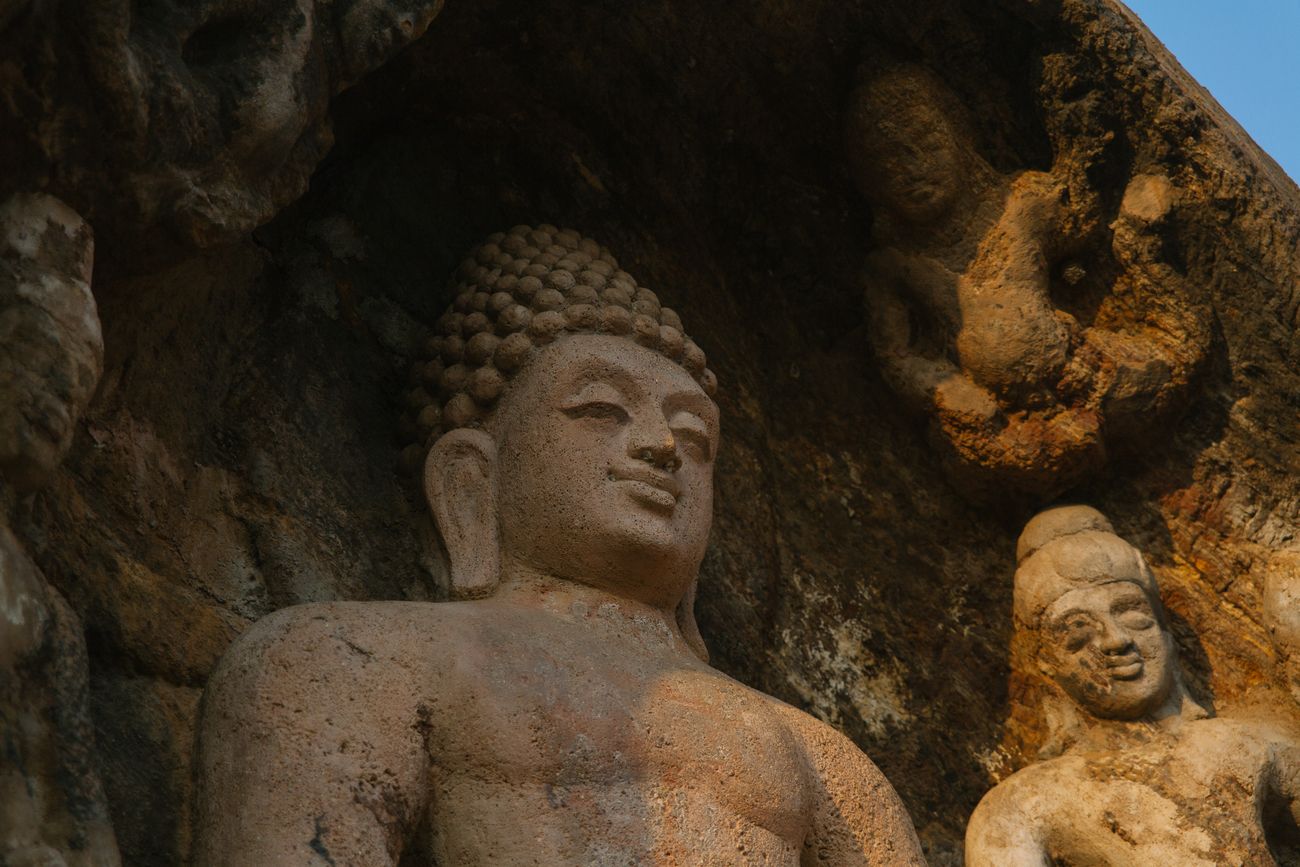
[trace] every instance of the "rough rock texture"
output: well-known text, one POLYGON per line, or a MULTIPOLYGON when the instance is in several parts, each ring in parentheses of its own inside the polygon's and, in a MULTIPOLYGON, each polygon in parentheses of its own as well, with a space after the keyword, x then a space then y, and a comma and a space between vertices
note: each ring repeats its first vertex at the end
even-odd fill
MULTIPOLYGON (((88 662, 82 623, 56 588, 52 587, 7 526, 0 518, 0 757, 0 864, 79 867, 116 867, 120 862, 101 782, 89 707, 88 662)), ((89 283, 93 260, 92 230, 61 201, 47 195, 19 194, 0 204, 0 417, 0 493, 7 511, 48 482, 70 447, 79 417, 96 388, 102 367, 102 333, 89 283)))
POLYGON ((175 248, 234 240, 259 225, 301 194, 333 139, 327 115, 329 99, 425 31, 443 0, 319 0, 148 2, 141 0, 93 0, 84 3, 13 0, 0 7, 0 71, 7 99, 0 103, 0 123, 9 133, 0 152, 7 166, 23 165, 0 182, 0 194, 38 186, 64 198, 98 227, 100 239, 127 253, 173 253, 175 248))
MULTIPOLYGON (((101 158, 102 143, 71 29, 57 31, 43 58, 73 82, 54 124, 26 123, 44 111, 13 58, 0 65, 5 112, 7 174, 63 194, 92 223, 99 239, 97 285, 106 348, 105 377, 64 467, 44 491, 15 511, 14 532, 86 624, 102 772, 125 862, 175 864, 189 843, 190 749, 200 689, 221 651, 255 618, 300 600, 440 598, 447 586, 420 512, 396 471, 405 372, 427 325, 450 300, 445 283, 472 242, 517 223, 553 222, 599 236, 662 301, 682 313, 719 376, 726 446, 720 456, 714 541, 705 561, 697 613, 716 666, 835 724, 862 746, 900 790, 933 864, 959 864, 963 824, 984 790, 1032 756, 1043 733, 1033 721, 1006 721, 1014 538, 1031 506, 1000 501, 973 506, 949 483, 918 419, 883 381, 865 326, 859 270, 872 250, 872 211, 851 182, 843 151, 843 118, 862 62, 921 64, 970 108, 975 149, 1000 174, 1067 166, 1112 220, 1134 175, 1162 174, 1178 189, 1175 258, 1190 297, 1212 311, 1208 359, 1180 420, 1150 447, 1112 461, 1065 492, 1099 506, 1156 572, 1194 695, 1217 709, 1231 708, 1272 677, 1273 654, 1261 623, 1262 570, 1271 553, 1292 543, 1300 511, 1298 190, 1123 9, 1105 0, 758 3, 732 9, 694 3, 452 3, 422 40, 332 103, 337 140, 305 196, 252 236, 242 232, 296 194, 309 168, 273 170, 298 179, 254 208, 214 202, 214 236, 137 202, 158 202, 139 161, 101 158), (131 249, 176 226, 187 238, 236 237, 227 246, 154 264, 131 249)), ((8 59, 29 20, 20 9, 5 36, 8 59)), ((1109 230, 1101 224, 1086 255, 1105 260, 1109 230)), ((209 30, 214 55, 236 37, 209 30)))

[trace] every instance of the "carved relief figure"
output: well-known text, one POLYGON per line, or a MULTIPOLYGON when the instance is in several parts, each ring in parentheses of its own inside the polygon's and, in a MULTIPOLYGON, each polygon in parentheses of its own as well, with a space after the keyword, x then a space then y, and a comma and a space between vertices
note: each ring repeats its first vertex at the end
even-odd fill
MULTIPOLYGON (((120 863, 93 757, 93 731, 89 716, 87 659, 81 625, 72 608, 48 582, 9 529, 0 522, 0 755, 0 863, 8 865, 61 865, 111 867, 120 863)), ((71 444, 75 422, 94 390, 102 368, 102 343, 95 303, 89 287, 93 249, 90 228, 62 202, 45 195, 16 195, 0 206, 0 488, 7 509, 45 484, 71 444)))
POLYGON ((544 225, 495 236, 465 263, 456 304, 441 320, 411 402, 420 432, 433 443, 411 451, 447 550, 456 601, 445 603, 328 603, 289 608, 259 622, 232 648, 208 686, 200 738, 196 863, 200 865, 349 864, 922 864, 911 822, 882 774, 853 744, 827 726, 711 669, 691 613, 693 589, 710 527, 719 420, 704 354, 682 331, 679 319, 592 241, 544 225))
POLYGON ((1079 244, 1063 183, 1051 173, 1028 171, 1001 175, 975 151, 953 95, 926 70, 905 65, 872 78, 853 91, 847 122, 847 155, 856 183, 875 209, 874 248, 864 272, 871 335, 886 381, 930 421, 955 482, 975 494, 1008 488, 1036 497, 1052 497, 1105 463, 1109 450, 1135 443, 1153 422, 1178 410, 1209 343, 1208 319, 1186 299, 1182 276, 1165 261, 1161 236, 1177 195, 1161 174, 1132 177, 1112 229, 1112 254, 1121 271, 1107 300, 1086 329, 1053 302, 1051 284, 1077 282, 1085 272, 1077 261, 1055 274, 1079 244))
POLYGON ((1139 552, 1116 535, 1102 514, 1084 506, 1050 509, 1029 522, 1019 542, 1013 617, 1024 661, 1035 660, 1059 708, 1045 708, 1046 723, 1055 730, 1045 753, 1062 753, 1013 774, 988 793, 972 815, 966 837, 966 863, 972 867, 1028 865, 1274 864, 1271 844, 1278 845, 1296 813, 1300 784, 1300 753, 1293 726, 1283 719, 1210 717, 1183 689, 1174 643, 1154 578, 1139 552))

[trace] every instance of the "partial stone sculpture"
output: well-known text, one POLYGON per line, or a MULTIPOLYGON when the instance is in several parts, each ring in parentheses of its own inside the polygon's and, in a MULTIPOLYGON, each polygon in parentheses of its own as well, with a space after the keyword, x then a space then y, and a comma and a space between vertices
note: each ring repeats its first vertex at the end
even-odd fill
POLYGON ((1014 595, 1014 617, 1021 665, 1036 665, 1048 688, 1044 717, 1055 732, 1040 762, 1009 776, 984 797, 971 818, 966 837, 966 863, 972 867, 1045 867, 1050 864, 1149 865, 1274 864, 1277 847, 1291 843, 1287 835, 1300 811, 1300 750, 1294 720, 1267 716, 1209 718, 1183 687, 1174 644, 1156 582, 1139 551, 1117 536, 1103 515, 1088 507, 1068 506, 1044 511, 1027 525, 1018 545, 1014 595))
POLYGON ((1065 184, 1050 172, 1025 171, 1009 176, 998 173, 975 150, 954 98, 928 71, 907 65, 875 76, 854 90, 847 122, 847 154, 857 185, 875 207, 875 245, 864 274, 871 335, 886 380, 910 405, 930 418, 934 437, 958 486, 977 495, 1010 490, 1035 498, 1051 498, 1105 464, 1110 452, 1135 446, 1183 407, 1191 381, 1205 357, 1210 334, 1207 315, 1188 300, 1182 275, 1168 263, 1162 240, 1177 194, 1163 174, 1133 176, 1112 227, 1113 286, 1087 328, 1053 301, 1052 291, 1068 292, 1088 274, 1079 262, 1081 215, 1072 213, 1065 184))
POLYGON ((677 316, 622 270, 606 250, 574 233, 544 226, 495 236, 464 264, 456 305, 442 317, 419 373, 428 384, 410 398, 422 443, 411 451, 448 554, 455 603, 319 603, 286 609, 258 623, 233 646, 208 685, 200 737, 196 861, 197 865, 290 864, 916 864, 923 863, 912 825, 887 780, 851 742, 821 722, 710 669, 692 614, 693 590, 710 527, 719 422, 704 354, 683 332, 677 316))
POLYGON ((1296 702, 1300 704, 1300 549, 1287 549, 1273 553, 1266 565, 1264 588, 1264 623, 1272 639, 1278 663, 1278 679, 1296 702))
MULTIPOLYGON (((71 607, 46 580, 9 529, 0 522, 0 789, 0 863, 7 865, 69 865, 73 867, 112 867, 120 862, 93 756, 93 732, 88 709, 88 666, 81 626, 71 607)), ((70 447, 75 421, 91 396, 102 369, 102 344, 96 308, 89 286, 93 248, 90 230, 64 203, 44 195, 18 195, 0 205, 0 478, 6 507, 43 485, 70 447)))

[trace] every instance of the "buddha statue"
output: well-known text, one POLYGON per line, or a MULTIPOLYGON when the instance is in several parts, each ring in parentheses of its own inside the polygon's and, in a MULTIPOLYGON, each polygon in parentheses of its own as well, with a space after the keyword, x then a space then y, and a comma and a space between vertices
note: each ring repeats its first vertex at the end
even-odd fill
POLYGON ((196 865, 571 864, 923 864, 915 831, 894 790, 868 758, 832 728, 709 667, 690 606, 711 523, 714 463, 720 437, 715 378, 674 312, 629 277, 604 248, 570 231, 522 226, 492 237, 462 266, 455 304, 440 320, 410 399, 416 443, 406 460, 418 473, 447 554, 453 602, 321 602, 282 610, 253 625, 230 649, 207 686, 199 735, 195 859, 196 865))
POLYGON ((1043 718, 1051 731, 1043 760, 1011 775, 982 798, 967 827, 965 860, 970 867, 1047 867, 1051 865, 1170 865, 1276 864, 1275 851, 1292 844, 1295 816, 1300 814, 1300 753, 1293 721, 1272 714, 1211 717, 1183 687, 1173 639, 1154 577, 1138 550, 1116 535, 1104 515, 1086 506, 1065 506, 1042 512, 1027 525, 1019 544, 1014 590, 1014 618, 1022 662, 1034 661, 1046 683, 1043 718))

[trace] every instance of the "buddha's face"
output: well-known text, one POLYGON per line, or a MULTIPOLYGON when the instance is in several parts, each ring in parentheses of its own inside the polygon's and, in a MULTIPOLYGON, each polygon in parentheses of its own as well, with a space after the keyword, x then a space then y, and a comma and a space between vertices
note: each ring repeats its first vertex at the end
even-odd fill
POLYGON ((683 368, 659 354, 620 337, 582 334, 569 336, 543 348, 512 383, 497 409, 490 428, 497 441, 497 498, 503 556, 548 574, 591 584, 656 606, 674 606, 694 578, 704 553, 711 522, 713 465, 720 435, 717 406, 683 368))
POLYGON ((1172 642, 1143 587, 1125 579, 1071 589, 1055 600, 1043 614, 1045 670, 1077 704, 1098 718, 1133 720, 1155 713, 1167 700, 1173 687, 1174 653, 1172 642))

